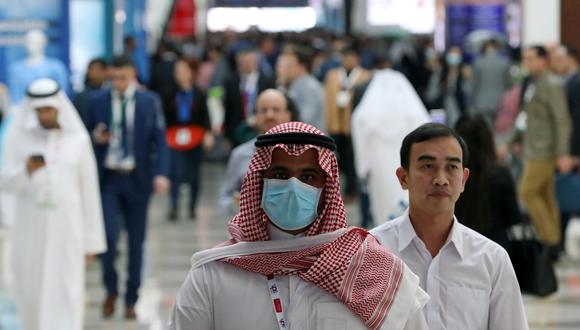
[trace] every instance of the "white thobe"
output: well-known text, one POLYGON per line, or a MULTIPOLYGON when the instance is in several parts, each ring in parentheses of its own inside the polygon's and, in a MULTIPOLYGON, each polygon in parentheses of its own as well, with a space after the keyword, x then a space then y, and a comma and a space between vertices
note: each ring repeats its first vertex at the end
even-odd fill
POLYGON ((404 137, 413 130, 419 126, 430 121, 427 111, 409 81, 400 73, 390 69, 386 69, 375 72, 359 104, 353 113, 351 122, 353 146, 357 175, 366 184, 368 189, 373 220, 377 225, 402 214, 408 204, 408 193, 402 189, 395 174, 396 169, 400 166, 399 150, 404 137))
POLYGON ((398 255, 421 280, 421 286, 431 297, 424 310, 427 322, 430 330, 457 329, 484 330, 489 329, 506 329, 523 330, 528 329, 525 312, 518 282, 508 254, 501 246, 461 224, 455 219, 447 241, 435 257, 431 257, 424 244, 417 235, 409 219, 408 210, 400 217, 370 231, 386 248, 398 255))
MULTIPOLYGON (((179 292, 170 320, 170 329, 210 329, 214 330, 247 329, 266 330, 278 329, 277 322, 266 276, 242 270, 225 262, 213 261, 198 267, 194 267, 189 273, 179 292)), ((352 330, 367 329, 364 323, 333 295, 311 283, 303 280, 296 276, 275 276, 280 294, 285 316, 288 323, 288 329, 330 329, 334 330, 347 329, 352 330)), ((397 295, 396 302, 388 313, 399 324, 383 324, 381 329, 401 329, 416 330, 427 329, 426 323, 421 311, 429 297, 416 286, 416 276, 405 266, 404 274, 399 291, 408 293, 412 287, 411 294, 397 295)), ((270 236, 273 240, 290 234, 270 229, 270 236)))
POLYGON ((43 329, 50 330, 81 330, 83 322, 85 273, 85 255, 105 252, 106 244, 95 160, 88 134, 58 130, 45 131, 39 128, 28 131, 15 123, 8 128, 2 167, 0 171, 0 187, 14 194, 16 215, 11 233, 13 240, 12 256, 14 291, 19 315, 25 330, 43 329), (42 154, 47 165, 28 176, 26 169, 26 161, 31 154, 42 154))

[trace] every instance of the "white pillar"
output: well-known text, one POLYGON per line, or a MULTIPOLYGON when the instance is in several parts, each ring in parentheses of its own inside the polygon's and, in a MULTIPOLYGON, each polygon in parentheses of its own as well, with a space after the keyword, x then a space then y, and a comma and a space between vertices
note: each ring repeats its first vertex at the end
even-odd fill
POLYGON ((207 12, 209 7, 208 0, 195 0, 196 8, 196 35, 199 41, 205 39, 206 33, 207 16, 207 12))
POLYGON ((527 46, 535 44, 560 43, 560 0, 522 0, 523 19, 522 26, 523 46, 527 46))

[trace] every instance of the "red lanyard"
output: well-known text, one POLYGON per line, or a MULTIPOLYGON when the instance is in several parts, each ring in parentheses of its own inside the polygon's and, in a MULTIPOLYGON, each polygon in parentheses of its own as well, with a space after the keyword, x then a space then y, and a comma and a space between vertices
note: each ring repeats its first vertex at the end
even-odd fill
POLYGON ((269 290, 270 292, 274 310, 277 319, 278 325, 280 330, 287 329, 287 324, 284 313, 280 294, 278 289, 277 282, 272 274, 267 277, 269 290))

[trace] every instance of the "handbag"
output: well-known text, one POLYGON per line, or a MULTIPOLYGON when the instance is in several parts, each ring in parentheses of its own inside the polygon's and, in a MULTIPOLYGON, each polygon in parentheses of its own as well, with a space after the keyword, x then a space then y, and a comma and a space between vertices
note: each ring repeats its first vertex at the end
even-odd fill
POLYGON ((179 126, 171 126, 167 128, 166 135, 166 140, 169 147, 176 150, 181 151, 185 151, 190 150, 200 145, 203 141, 205 130, 203 127, 195 125, 181 125, 179 126))
POLYGON ((558 283, 554 269, 549 247, 537 240, 533 231, 532 225, 529 221, 522 223, 522 235, 517 239, 513 233, 513 229, 509 232, 508 236, 510 240, 509 253, 520 287, 521 291, 527 293, 539 296, 546 296, 558 290, 558 283))
POLYGON ((567 213, 575 213, 580 212, 580 174, 576 173, 566 175, 562 174, 557 174, 555 179, 556 195, 560 210, 567 213))

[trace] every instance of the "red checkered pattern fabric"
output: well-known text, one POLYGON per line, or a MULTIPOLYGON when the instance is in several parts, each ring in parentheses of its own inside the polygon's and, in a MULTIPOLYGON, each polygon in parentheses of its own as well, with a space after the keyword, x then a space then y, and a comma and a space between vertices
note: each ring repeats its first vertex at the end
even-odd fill
MULTIPOLYGON (((298 251, 279 253, 267 253, 227 258, 223 261, 248 271, 267 275, 296 275, 336 296, 341 301, 371 329, 379 329, 388 315, 389 310, 394 301, 403 276, 403 263, 380 245, 377 240, 364 229, 352 227, 333 242, 298 251)), ((337 160, 333 152, 329 149, 313 145, 280 144, 258 148, 252 159, 242 187, 239 213, 230 222, 228 229, 232 238, 221 245, 228 245, 243 241, 260 241, 269 240, 267 230, 268 218, 261 207, 262 183, 262 172, 269 167, 273 150, 280 147, 291 155, 299 155, 311 148, 318 150, 320 166, 327 174, 324 192, 325 206, 315 221, 304 234, 308 236, 318 235, 347 227, 345 210, 340 191, 337 160)), ((324 134, 314 127, 300 122, 292 122, 279 125, 269 130, 266 134, 305 132, 322 135, 324 134)))

